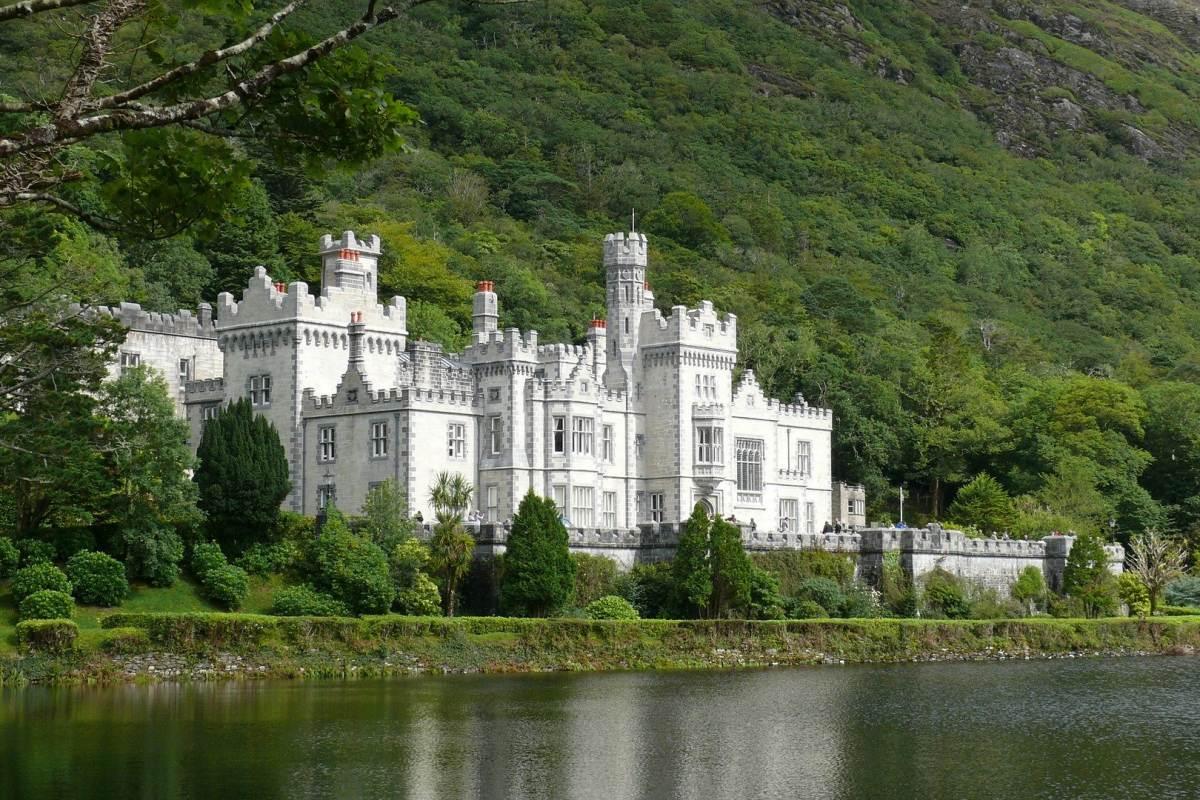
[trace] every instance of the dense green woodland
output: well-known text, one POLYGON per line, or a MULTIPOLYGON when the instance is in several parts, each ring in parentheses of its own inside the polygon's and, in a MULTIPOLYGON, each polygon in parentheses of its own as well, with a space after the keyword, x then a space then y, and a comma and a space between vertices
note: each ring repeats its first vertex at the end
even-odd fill
MULTIPOLYGON (((345 229, 379 233, 386 248, 379 288, 409 297, 410 331, 454 349, 465 344, 472 280, 495 280, 504 325, 539 329, 544 340, 583 340, 585 322, 604 309, 600 237, 627 226, 632 209, 651 240, 651 281, 661 307, 710 299, 739 318, 742 369, 752 368, 769 393, 834 408, 836 476, 868 484, 872 519, 895 517, 896 485, 907 484, 907 510, 978 528, 1038 537, 1054 529, 1140 531, 1151 526, 1200 536, 1200 195, 1198 183, 1200 64, 1196 23, 1163 3, 1157 20, 1124 3, 1093 0, 963 4, 934 1, 542 0, 499 8, 436 2, 369 36, 347 58, 361 80, 352 91, 396 98, 416 113, 399 147, 353 167, 288 158, 259 141, 223 143, 250 163, 221 221, 166 238, 103 234, 50 214, 17 215, 40 269, 99 276, 82 290, 93 301, 136 300, 165 311, 241 287, 252 265, 265 264, 275 279, 318 282, 317 237, 345 229), (999 482, 998 496, 953 504, 957 489, 982 472, 999 482), (1034 63, 1023 73, 998 70, 1018 53, 1034 63), (1061 109, 1080 111, 1070 126, 1054 122, 1061 109)), ((0 28, 0 95, 32 80, 65 47, 50 19, 0 28)), ((223 41, 215 18, 182 14, 160 57, 223 41)), ((292 30, 326 30, 361 12, 349 3, 308 8, 292 30)), ((330 107, 313 105, 324 132, 338 127, 330 107)), ((330 75, 318 66, 308 76, 318 84, 330 75)))

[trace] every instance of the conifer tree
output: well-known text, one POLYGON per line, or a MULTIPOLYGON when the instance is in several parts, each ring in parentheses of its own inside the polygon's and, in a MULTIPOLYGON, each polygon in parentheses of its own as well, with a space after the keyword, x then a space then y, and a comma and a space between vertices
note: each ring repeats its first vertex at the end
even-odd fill
POLYGON ((1075 539, 1068 556, 1063 575, 1063 593, 1079 602, 1085 615, 1090 618, 1100 616, 1113 610, 1116 604, 1115 582, 1108 568, 1108 556, 1104 548, 1104 541, 1098 533, 1085 533, 1075 539))
POLYGON ((252 543, 268 540, 274 531, 281 503, 290 489, 285 452, 276 429, 267 419, 253 413, 249 401, 243 398, 228 406, 206 425, 197 453, 199 464, 195 476, 200 495, 198 503, 207 516, 208 534, 229 554, 239 553, 252 543))
POLYGON ((751 563, 743 545, 738 527, 718 517, 713 520, 710 531, 710 561, 713 587, 709 608, 713 617, 719 618, 747 608, 750 602, 752 579, 751 563))
POLYGON ((683 528, 672 566, 677 602, 681 610, 693 611, 705 616, 712 598, 713 586, 711 567, 709 561, 710 532, 712 523, 703 505, 697 504, 683 528))
POLYGON ((522 500, 509 533, 505 558, 505 569, 501 593, 501 607, 505 612, 535 616, 546 616, 558 610, 569 600, 574 583, 575 565, 569 554, 568 535, 552 500, 536 496, 531 490, 522 500))

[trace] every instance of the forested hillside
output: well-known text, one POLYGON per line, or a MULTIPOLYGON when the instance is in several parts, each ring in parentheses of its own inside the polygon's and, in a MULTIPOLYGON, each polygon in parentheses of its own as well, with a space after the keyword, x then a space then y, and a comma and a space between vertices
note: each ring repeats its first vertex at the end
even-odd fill
MULTIPOLYGON (((868 484, 875 517, 894 512, 895 486, 905 481, 919 511, 945 517, 958 487, 986 471, 1017 501, 981 517, 960 502, 958 520, 1038 536, 1053 529, 1170 527, 1188 533, 1200 519, 1200 185, 1200 19, 1186 0, 933 0, 899 1, 540 0, 518 5, 429 4, 356 45, 372 67, 363 73, 417 113, 402 148, 352 169, 307 170, 256 145, 253 178, 220 225, 157 241, 95 233, 64 221, 50 260, 92 259, 115 275, 94 300, 138 299, 160 309, 188 305, 241 285, 251 266, 264 263, 276 279, 318 280, 315 244, 320 233, 350 229, 381 234, 387 254, 380 289, 409 297, 412 333, 459 348, 469 327, 471 280, 495 280, 503 324, 538 329, 544 340, 582 340, 586 321, 603 310, 600 238, 628 225, 631 210, 651 239, 651 280, 661 307, 709 299, 739 316, 742 368, 752 368, 770 394, 830 406, 837 413, 835 474, 868 484)), ((45 21, 0 38, 4 94, 37 77, 37 37, 53 33, 45 21)), ((294 25, 316 29, 355 10, 341 3, 304 12, 294 25)), ((182 27, 184 47, 220 32, 182 27)))

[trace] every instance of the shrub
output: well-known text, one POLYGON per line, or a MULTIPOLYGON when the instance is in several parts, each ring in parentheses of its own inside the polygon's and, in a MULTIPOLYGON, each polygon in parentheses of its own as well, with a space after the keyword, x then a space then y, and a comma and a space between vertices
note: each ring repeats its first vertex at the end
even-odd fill
POLYGON ((1038 604, 1044 601, 1048 591, 1042 571, 1038 567, 1030 566, 1023 569, 1010 589, 1010 593, 1013 598, 1024 605, 1030 614, 1038 604))
POLYGON ((825 609, 834 610, 841 608, 844 597, 842 590, 833 580, 825 577, 812 577, 799 582, 794 597, 798 600, 811 600, 825 609))
POLYGON ((1186 576, 1178 578, 1167 585, 1164 592, 1164 597, 1167 604, 1175 606, 1200 607, 1200 576, 1186 576))
POLYGON ((18 604, 28 596, 38 591, 45 590, 52 590, 71 594, 73 587, 66 574, 50 563, 42 562, 18 570, 13 577, 11 588, 13 598, 18 604))
POLYGON ((1161 606, 1157 611, 1164 616, 1200 616, 1200 607, 1161 606))
POLYGON ((819 550, 782 550, 751 554, 751 560, 754 565, 776 575, 780 581, 780 591, 784 596, 795 597, 799 595, 799 585, 807 579, 818 577, 831 579, 840 587, 849 587, 853 581, 855 566, 854 560, 846 555, 819 550))
POLYGON ((181 562, 184 556, 183 540, 173 526, 147 521, 138 521, 122 529, 119 538, 127 571, 130 576, 143 580, 155 587, 168 587, 173 585, 179 574, 181 562))
POLYGON ((247 572, 238 567, 226 564, 226 565, 209 570, 201 580, 201 594, 208 599, 228 610, 238 610, 244 601, 249 589, 247 572))
POLYGON ((344 603, 307 585, 297 585, 282 588, 274 594, 271 613, 278 616, 347 616, 349 611, 344 603))
POLYGON ((144 652, 149 649, 150 643, 148 632, 140 628, 128 627, 110 629, 100 645, 105 652, 112 654, 135 654, 144 652))
POLYGON ((625 598, 613 595, 607 595, 590 602, 585 609, 587 617, 591 619, 628 620, 638 619, 639 615, 636 608, 625 598))
POLYGON ((969 619, 995 620, 1019 617, 1024 614, 1024 607, 1014 600, 1002 598, 996 589, 988 587, 977 587, 972 591, 968 593, 969 619))
POLYGON ((317 589, 326 592, 343 603, 355 614, 384 614, 390 609, 395 597, 395 591, 386 556, 378 546, 362 537, 351 534, 341 514, 329 516, 320 536, 311 545, 306 566, 317 589))
POLYGON ((750 595, 750 603, 749 607, 750 617, 754 619, 781 619, 785 618, 784 600, 780 593, 779 586, 779 579, 773 574, 764 570, 751 566, 750 595))
POLYGON ((72 582, 76 599, 83 604, 105 606, 117 606, 129 594, 129 588, 124 565, 107 554, 85 550, 72 555, 66 564, 66 573, 72 582))
POLYGON ((619 576, 614 587, 615 592, 630 602, 638 611, 641 618, 668 618, 675 614, 674 602, 675 588, 671 563, 666 561, 649 564, 638 564, 627 574, 619 576))
POLYGON ((41 619, 70 619, 74 611, 74 603, 70 595, 63 592, 48 589, 34 592, 19 602, 19 616, 20 620, 41 619))
POLYGON ((78 626, 73 621, 66 619, 38 619, 22 621, 16 627, 18 645, 28 651, 52 653, 65 653, 72 649, 78 634, 78 626))
POLYGON ((284 539, 270 544, 259 542, 248 547, 238 559, 236 564, 251 575, 266 576, 273 573, 282 573, 290 569, 300 554, 298 543, 290 539, 284 539))
POLYGON ((794 599, 788 602, 786 613, 788 619, 805 619, 826 618, 830 616, 827 610, 818 603, 809 599, 798 600, 794 599))
POLYGON ((437 586, 429 576, 423 573, 418 573, 411 585, 397 592, 394 606, 399 613, 407 615, 428 616, 441 615, 441 597, 437 586))
POLYGON ((17 568, 20 560, 20 555, 19 551, 11 538, 5 537, 0 537, 0 579, 9 578, 17 568))
POLYGON ((194 544, 190 565, 193 573, 201 582, 208 572, 228 565, 227 558, 218 544, 210 541, 194 544))
POLYGON ((934 615, 938 615, 951 619, 964 619, 970 617, 970 608, 964 587, 960 579, 940 567, 934 569, 925 577, 924 596, 926 608, 934 615))
POLYGON ((616 563, 607 557, 581 553, 571 553, 571 560, 575 563, 574 602, 577 606, 585 607, 595 600, 613 593, 612 589, 617 577, 616 563))
POLYGON ((1117 594, 1121 601, 1128 606, 1130 615, 1142 617, 1149 615, 1150 609, 1150 597, 1148 589, 1141 579, 1131 573, 1122 573, 1117 580, 1117 594))
POLYGON ((52 563, 57 555, 57 551, 53 543, 37 539, 21 539, 18 544, 18 548, 21 554, 21 566, 28 566, 41 563, 52 563))
POLYGON ((842 617, 851 618, 874 618, 880 616, 880 606, 875 592, 865 585, 857 584, 851 587, 844 595, 838 610, 842 617))
POLYGON ((552 500, 540 497, 530 490, 521 501, 507 539, 505 558, 505 571, 501 588, 501 605, 506 613, 533 616, 547 616, 559 610, 568 600, 574 585, 575 564, 570 557, 567 532, 552 500))

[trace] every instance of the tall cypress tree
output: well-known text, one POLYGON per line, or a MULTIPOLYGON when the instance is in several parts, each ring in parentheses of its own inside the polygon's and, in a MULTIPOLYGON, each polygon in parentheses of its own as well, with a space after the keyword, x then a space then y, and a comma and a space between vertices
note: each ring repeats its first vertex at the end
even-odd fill
POLYGON ((505 613, 546 616, 561 608, 569 599, 574 585, 575 566, 570 557, 567 532, 560 519, 558 511, 552 500, 536 496, 531 490, 522 500, 508 536, 504 565, 501 605, 505 613))
POLYGON ((199 464, 194 478, 199 488, 199 506, 206 513, 209 536, 220 544, 226 553, 239 553, 252 543, 268 540, 274 531, 281 503, 290 489, 286 456, 277 431, 266 418, 254 414, 248 400, 243 398, 228 406, 206 425, 197 453, 199 464))
POLYGON ((712 522, 702 505, 697 504, 691 516, 684 525, 672 565, 672 573, 675 586, 676 602, 680 610, 706 615, 713 591, 712 574, 709 559, 710 533, 712 522))

